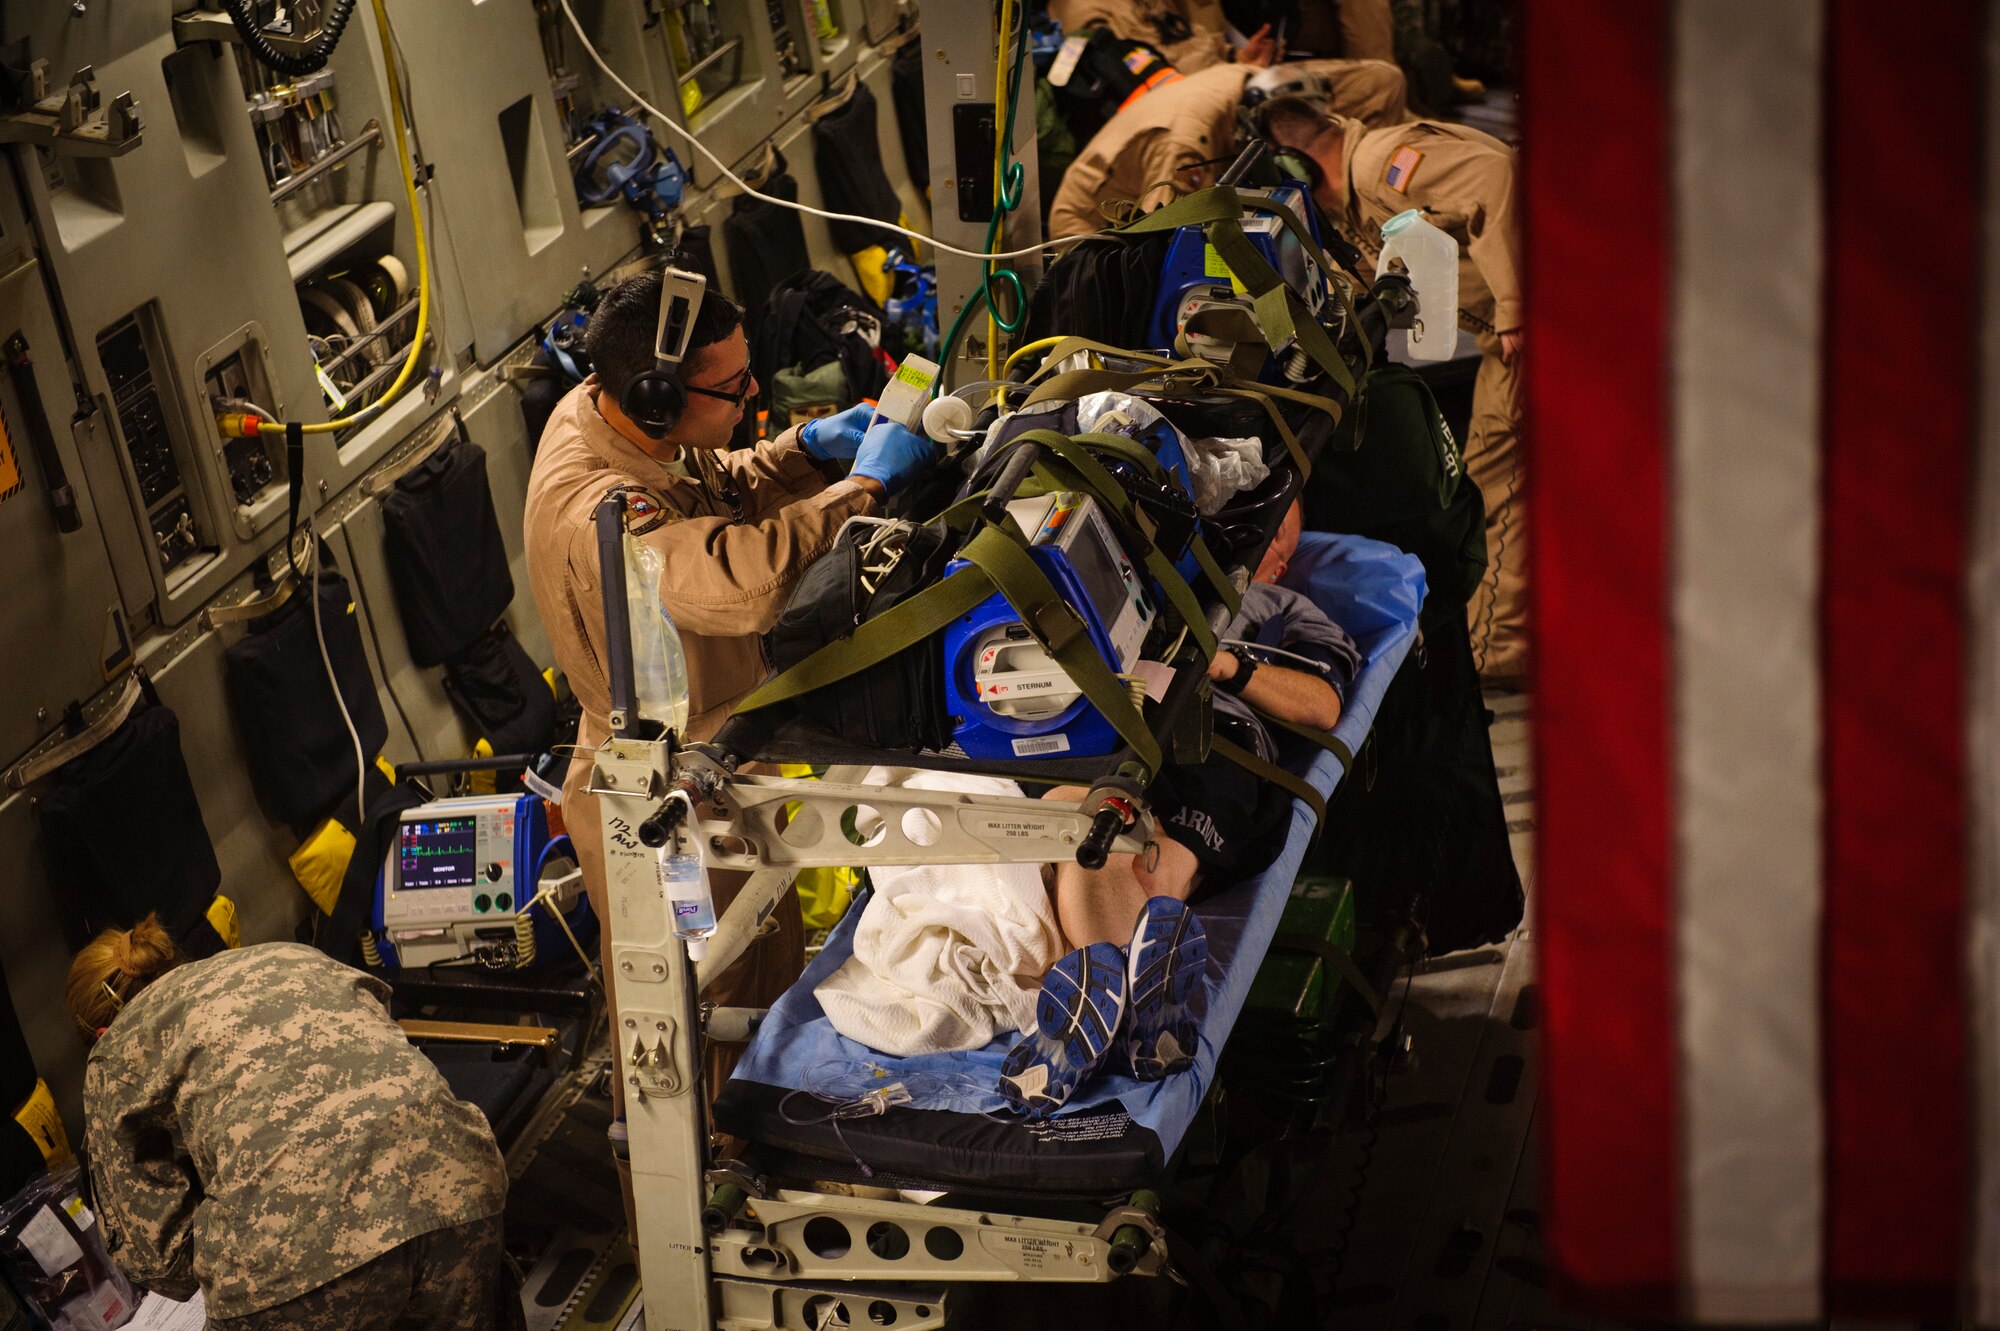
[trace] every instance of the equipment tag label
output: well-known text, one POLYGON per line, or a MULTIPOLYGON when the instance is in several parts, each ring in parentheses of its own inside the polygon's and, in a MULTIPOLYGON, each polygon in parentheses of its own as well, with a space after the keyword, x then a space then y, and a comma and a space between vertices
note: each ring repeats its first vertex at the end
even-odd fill
POLYGON ((54 1277, 82 1259, 82 1250, 68 1230, 57 1217, 54 1210, 44 1205, 38 1209, 33 1219, 23 1226, 19 1234, 20 1242, 34 1258, 46 1276, 54 1277))
POLYGON ((1017 757, 1039 756, 1045 754, 1067 752, 1071 746, 1066 735, 1058 733, 1043 736, 1015 738, 1012 742, 1012 748, 1017 757))
POLYGON ((1066 86, 1088 42, 1087 36, 1075 35, 1065 39, 1047 75, 1049 84, 1058 88, 1066 86))

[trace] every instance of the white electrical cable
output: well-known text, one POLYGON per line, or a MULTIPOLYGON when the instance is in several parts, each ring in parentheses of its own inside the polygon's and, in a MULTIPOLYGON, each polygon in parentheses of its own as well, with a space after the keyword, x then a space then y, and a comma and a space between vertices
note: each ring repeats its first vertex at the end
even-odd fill
POLYGON ((829 211, 772 196, 753 188, 703 145, 691 131, 644 99, 607 62, 592 43, 573 10, 570 0, 559 1, 588 56, 620 89, 657 122, 674 131, 720 171, 724 176, 751 197, 805 214, 833 221, 848 221, 894 232, 948 253, 974 259, 989 260, 1020 258, 1079 242, 1089 236, 1073 236, 1015 250, 990 253, 959 248, 900 225, 865 216, 829 211))
POLYGON ((337 706, 354 746, 357 764, 357 821, 353 830, 358 838, 366 827, 366 783, 367 761, 360 737, 345 702, 327 650, 321 615, 317 576, 318 570, 319 535, 309 520, 304 528, 309 543, 307 595, 310 601, 316 640, 325 672, 337 706))
POLYGON ((1278 648, 1251 641, 1229 638, 1219 638, 1218 643, 1223 646, 1237 647, 1274 657, 1283 657, 1299 663, 1316 675, 1325 676, 1327 668, 1325 664, 1307 657, 1278 648))

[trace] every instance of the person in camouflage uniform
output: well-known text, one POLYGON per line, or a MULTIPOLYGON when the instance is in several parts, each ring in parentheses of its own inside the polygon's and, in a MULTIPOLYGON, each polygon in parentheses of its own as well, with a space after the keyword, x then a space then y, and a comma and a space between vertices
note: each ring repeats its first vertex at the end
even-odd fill
POLYGON ((268 943, 184 964, 154 918, 133 929, 108 931, 76 957, 68 982, 71 1013, 86 1032, 98 1032, 85 1072, 86 1135, 97 1209, 110 1255, 137 1282, 179 1300, 203 1290, 211 1328, 293 1329, 509 1326, 521 1322, 519 1298, 503 1277, 501 1218, 507 1180, 491 1130, 476 1107, 458 1100, 389 1015, 387 986, 304 945, 268 943))

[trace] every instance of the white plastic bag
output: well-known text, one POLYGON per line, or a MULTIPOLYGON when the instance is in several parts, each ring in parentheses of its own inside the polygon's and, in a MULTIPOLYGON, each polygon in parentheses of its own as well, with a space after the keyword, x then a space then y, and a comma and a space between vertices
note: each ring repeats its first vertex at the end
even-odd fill
POLYGON ((684 737, 690 710, 689 682, 684 649, 679 634, 659 598, 664 569, 664 554, 627 533, 623 541, 627 608, 631 631, 635 691, 641 716, 660 723, 684 737))
POLYGON ((1204 516, 1213 515, 1236 494, 1262 483, 1271 474, 1263 459, 1263 444, 1256 438, 1206 438, 1187 441, 1184 449, 1198 511, 1204 516))

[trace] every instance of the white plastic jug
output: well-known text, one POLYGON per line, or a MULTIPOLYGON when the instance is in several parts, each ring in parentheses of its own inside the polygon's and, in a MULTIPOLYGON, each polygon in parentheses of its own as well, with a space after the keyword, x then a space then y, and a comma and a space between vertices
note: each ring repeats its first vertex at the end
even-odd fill
POLYGON ((665 556, 628 533, 623 540, 627 607, 632 639, 635 689, 640 715, 684 736, 690 711, 690 693, 684 648, 680 636, 659 597, 665 556))
POLYGON ((1375 274, 1379 277, 1390 268, 1393 260, 1401 260, 1413 284, 1419 303, 1418 324, 1413 330, 1391 330, 1387 352, 1392 360, 1405 363, 1445 361, 1454 355, 1458 330, 1458 244, 1450 235, 1424 219, 1419 210, 1411 209, 1389 218, 1382 226, 1383 245, 1375 274))

